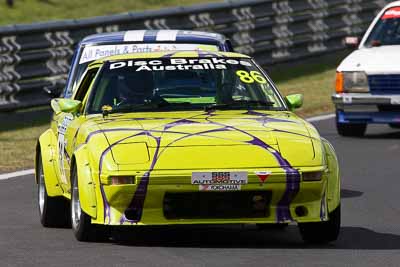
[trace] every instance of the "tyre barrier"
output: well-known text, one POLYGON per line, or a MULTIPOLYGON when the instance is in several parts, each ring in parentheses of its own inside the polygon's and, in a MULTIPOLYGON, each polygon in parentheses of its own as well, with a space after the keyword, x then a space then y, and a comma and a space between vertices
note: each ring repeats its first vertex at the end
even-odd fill
POLYGON ((237 0, 215 3, 130 13, 75 20, 68 20, 0 27, 0 111, 7 111, 48 104, 50 97, 45 91, 47 88, 54 87, 62 88, 65 84, 74 48, 83 37, 95 33, 142 29, 179 29, 209 31, 221 33, 231 39, 236 51, 253 56, 264 67, 286 62, 296 61, 309 57, 332 53, 345 49, 343 38, 350 35, 359 36, 364 32, 374 16, 389 1, 381 0, 290 0, 286 1, 260 0, 237 0))

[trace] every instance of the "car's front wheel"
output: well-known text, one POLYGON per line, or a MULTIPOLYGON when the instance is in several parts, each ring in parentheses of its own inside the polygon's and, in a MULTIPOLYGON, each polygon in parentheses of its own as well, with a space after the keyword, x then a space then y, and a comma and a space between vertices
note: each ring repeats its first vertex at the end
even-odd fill
POLYGON ((337 240, 340 230, 341 219, 341 215, 340 204, 336 209, 329 214, 329 221, 320 222, 304 223, 299 223, 299 229, 302 237, 305 242, 312 243, 328 243, 337 240))
POLYGON ((346 123, 342 123, 336 122, 337 131, 339 135, 343 136, 352 137, 360 137, 364 135, 366 131, 367 125, 364 123, 354 124, 346 123))
POLYGON ((45 227, 58 227, 65 228, 70 227, 69 205, 68 200, 63 197, 52 197, 48 196, 46 187, 41 154, 38 154, 37 159, 37 175, 38 179, 37 196, 38 205, 40 220, 41 224, 45 227))
POLYGON ((71 178, 71 221, 73 232, 75 236, 78 241, 84 241, 88 242, 93 241, 102 241, 107 240, 108 236, 105 230, 105 226, 96 225, 91 223, 91 217, 84 212, 81 208, 80 200, 79 195, 78 178, 76 166, 72 169, 71 178))

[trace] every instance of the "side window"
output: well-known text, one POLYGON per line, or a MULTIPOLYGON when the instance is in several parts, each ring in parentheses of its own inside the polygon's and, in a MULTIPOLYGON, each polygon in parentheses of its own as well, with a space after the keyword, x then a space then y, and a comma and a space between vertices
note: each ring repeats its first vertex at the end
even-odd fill
POLYGON ((235 52, 232 44, 230 40, 228 38, 225 42, 225 45, 227 49, 227 51, 231 52, 235 52))
POLYGON ((100 68, 94 68, 96 69, 91 69, 87 71, 80 83, 76 93, 74 97, 75 100, 83 101, 89 88, 93 81, 99 69, 100 68))

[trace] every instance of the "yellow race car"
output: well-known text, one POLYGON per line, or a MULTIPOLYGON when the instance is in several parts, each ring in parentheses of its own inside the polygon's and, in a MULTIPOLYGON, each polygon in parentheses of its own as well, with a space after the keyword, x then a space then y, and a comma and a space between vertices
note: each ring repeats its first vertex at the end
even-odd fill
POLYGON ((38 185, 38 201, 41 224, 46 227, 66 226, 70 223, 77 240, 85 241, 107 238, 109 226, 126 226, 196 224, 256 224, 260 226, 283 225, 297 221, 304 241, 313 242, 329 242, 337 239, 340 228, 340 182, 337 158, 331 145, 321 137, 313 126, 291 112, 302 105, 302 95, 281 96, 271 80, 249 56, 226 52, 183 51, 130 54, 105 58, 91 63, 71 98, 52 99, 51 105, 54 111, 51 127, 41 135, 37 144, 36 165, 36 181, 38 185))

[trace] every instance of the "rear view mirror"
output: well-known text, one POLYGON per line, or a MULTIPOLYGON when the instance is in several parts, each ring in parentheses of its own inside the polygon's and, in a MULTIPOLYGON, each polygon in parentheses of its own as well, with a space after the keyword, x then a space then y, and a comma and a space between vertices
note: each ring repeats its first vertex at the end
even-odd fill
POLYGON ((350 37, 345 37, 344 42, 347 48, 354 48, 352 49, 358 48, 360 41, 359 37, 355 37, 354 36, 350 37))
POLYGON ((292 111, 296 109, 301 107, 303 104, 303 95, 301 94, 293 94, 285 97, 285 100, 290 110, 292 111))
POLYGON ((62 112, 69 113, 76 113, 80 110, 82 103, 81 101, 64 98, 58 98, 51 100, 51 106, 55 113, 58 114, 62 112))

